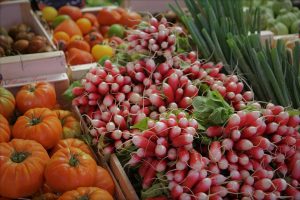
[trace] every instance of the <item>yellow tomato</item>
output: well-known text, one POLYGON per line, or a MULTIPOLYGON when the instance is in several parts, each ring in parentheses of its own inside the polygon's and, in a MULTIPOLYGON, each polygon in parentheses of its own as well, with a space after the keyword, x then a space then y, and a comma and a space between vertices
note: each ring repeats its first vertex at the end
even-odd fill
POLYGON ((76 23, 82 32, 83 34, 87 34, 92 28, 92 23, 86 18, 81 18, 77 20, 76 23))
POLYGON ((54 20, 58 14, 57 10, 53 7, 49 6, 45 6, 47 7, 43 8, 42 13, 42 17, 48 22, 50 22, 54 20))
POLYGON ((98 45, 94 45, 91 52, 92 52, 92 54, 95 60, 97 61, 103 57, 106 56, 110 57, 113 56, 114 53, 113 48, 108 45, 102 45, 96 44, 98 45))
POLYGON ((54 33, 53 37, 56 41, 63 40, 67 43, 70 41, 70 38, 68 34, 62 31, 61 31, 54 33))

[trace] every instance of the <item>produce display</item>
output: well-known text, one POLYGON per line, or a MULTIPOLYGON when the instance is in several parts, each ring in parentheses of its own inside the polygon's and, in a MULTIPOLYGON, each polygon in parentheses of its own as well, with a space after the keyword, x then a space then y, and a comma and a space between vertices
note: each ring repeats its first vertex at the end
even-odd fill
POLYGON ((125 28, 132 28, 141 22, 141 16, 134 12, 130 12, 122 8, 110 8, 112 9, 104 8, 99 10, 96 14, 88 12, 82 13, 79 8, 72 6, 62 6, 58 11, 52 7, 45 7, 42 11, 43 18, 54 28, 53 39, 58 48, 66 52, 67 63, 70 65, 74 65, 85 64, 93 62, 97 62, 104 57, 111 57, 115 54, 113 48, 122 43, 125 36, 125 28))
POLYGON ((100 196, 108 200, 113 199, 115 189, 115 185, 111 176, 107 170, 97 164, 95 155, 90 148, 84 141, 79 139, 82 137, 80 123, 70 111, 60 109, 56 106, 56 93, 54 88, 50 83, 44 82, 40 82, 33 84, 25 85, 17 92, 16 97, 3 87, 0 87, 1 94, 0 103, 0 174, 0 199, 9 198, 14 199, 18 198, 41 199, 71 199, 71 197, 96 199, 100 196), (10 110, 6 110, 2 108, 13 108, 10 110))
POLYGON ((255 94, 245 86, 243 81, 236 75, 223 73, 223 64, 198 59, 195 52, 179 52, 178 37, 184 37, 183 29, 169 24, 164 17, 159 21, 154 17, 128 34, 126 52, 139 55, 131 58, 123 65, 106 59, 103 65, 91 69, 81 81, 81 85, 73 87, 73 105, 77 106, 88 125, 93 144, 106 155, 116 153, 135 187, 137 193, 141 199, 230 199, 273 199, 286 198, 296 199, 300 198, 299 183, 299 126, 300 122, 299 111, 271 103, 254 100, 255 94))
MULTIPOLYGON (((262 40, 260 31, 267 29, 277 34, 299 33, 299 9, 293 7, 291 0, 225 0, 192 0, 174 1, 166 13, 144 14, 116 6, 85 9, 70 5, 58 6, 49 0, 41 2, 40 20, 46 28, 58 51, 63 49, 67 65, 73 68, 77 65, 94 63, 79 80, 69 83, 47 77, 58 74, 45 74, 47 81, 39 81, 11 87, 0 87, 0 199, 103 200, 123 199, 160 200, 226 200, 230 199, 253 200, 300 199, 300 42, 287 44, 282 40, 262 40)), ((37 53, 52 50, 45 37, 37 35, 26 24, 17 23, 7 30, 0 27, 0 56, 37 53)), ((102 1, 86 1, 90 5, 108 2, 102 1)), ((11 81, 18 83, 19 79, 11 81)), ((0 68, 1 73, 5 68, 0 68)))
POLYGON ((0 57, 15 55, 22 54, 38 53, 45 52, 53 51, 52 47, 44 36, 38 35, 37 34, 33 32, 31 27, 25 24, 20 24, 15 26, 13 26, 8 30, 4 29, 6 28, 0 27, 0 57))

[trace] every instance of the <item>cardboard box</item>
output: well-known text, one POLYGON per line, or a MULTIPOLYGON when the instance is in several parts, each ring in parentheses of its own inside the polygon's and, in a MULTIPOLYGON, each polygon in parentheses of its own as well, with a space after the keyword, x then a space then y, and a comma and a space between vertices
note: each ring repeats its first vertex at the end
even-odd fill
POLYGON ((97 63, 91 63, 87 64, 79 65, 69 66, 68 71, 69 76, 71 81, 81 80, 86 74, 89 70, 89 69, 93 67, 97 67, 97 63))
MULTIPOLYGON (((152 13, 164 12, 170 10, 169 4, 175 4, 175 1, 173 0, 150 0, 152 1, 146 0, 126 0, 124 4, 125 7, 129 8, 129 9, 137 12, 152 13)), ((178 0, 178 2, 181 7, 185 7, 185 5, 184 0, 178 0)))

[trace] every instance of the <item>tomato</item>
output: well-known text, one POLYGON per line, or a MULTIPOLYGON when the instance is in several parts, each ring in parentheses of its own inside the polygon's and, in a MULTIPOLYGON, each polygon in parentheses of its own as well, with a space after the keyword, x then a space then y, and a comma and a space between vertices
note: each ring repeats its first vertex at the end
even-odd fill
POLYGON ((85 13, 83 16, 83 18, 87 18, 92 24, 93 26, 98 27, 99 27, 99 22, 98 24, 97 18, 94 14, 90 13, 85 13))
POLYGON ((75 190, 69 191, 64 193, 58 200, 79 200, 83 199, 94 200, 113 200, 113 197, 106 191, 102 189, 95 187, 80 187, 75 190))
POLYGON ((87 34, 84 38, 84 40, 90 44, 90 47, 92 47, 97 44, 101 44, 99 43, 103 42, 103 35, 102 37, 101 33, 95 32, 91 32, 87 34))
POLYGON ((68 65, 76 65, 92 63, 94 61, 93 57, 89 52, 85 51, 76 48, 72 48, 68 50, 66 54, 67 60, 68 65))
POLYGON ((6 118, 8 119, 13 115, 15 107, 15 102, 16 104, 15 98, 11 92, 10 92, 6 89, 0 86, 0 114, 1 114, 6 118))
POLYGON ((69 139, 64 139, 59 141, 57 145, 52 149, 51 153, 52 155, 59 150, 65 148, 71 148, 69 147, 77 148, 81 150, 92 157, 94 157, 94 155, 90 149, 88 145, 81 140, 74 138, 67 138, 69 139))
POLYGON ((81 134, 81 127, 79 122, 73 115, 70 111, 62 110, 55 110, 55 112, 57 116, 60 121, 63 128, 63 138, 70 138, 79 137, 81 134))
POLYGON ((67 6, 63 6, 59 8, 58 13, 61 15, 65 15, 63 14, 70 16, 73 20, 77 21, 76 20, 82 17, 82 13, 80 9, 80 8, 74 6, 66 5, 67 6))
POLYGON ((46 182, 54 191, 59 192, 63 192, 75 189, 79 187, 88 187, 93 185, 95 181, 95 177, 97 169, 96 163, 92 157, 81 150, 77 148, 72 147, 68 148, 64 148, 57 151, 51 158, 46 167, 45 172, 45 176, 46 182))
POLYGON ((24 115, 19 117, 13 127, 12 131, 13 137, 17 138, 34 140, 38 142, 44 146, 44 148, 49 149, 53 147, 57 144, 60 139, 62 135, 62 127, 60 121, 54 112, 46 108, 34 108, 36 109, 31 109, 27 111, 24 115))
POLYGON ((52 21, 56 18, 58 14, 57 10, 53 7, 49 6, 47 6, 43 8, 42 11, 42 16, 47 22, 51 22, 52 21))
POLYGON ((136 26, 141 22, 142 18, 138 13, 134 12, 124 12, 123 14, 122 12, 121 18, 119 23, 125 26, 132 28, 136 26))
POLYGON ((98 45, 94 45, 92 49, 92 54, 94 58, 94 59, 98 61, 100 59, 105 56, 109 56, 109 57, 113 56, 114 53, 113 48, 108 45, 100 45, 96 44, 98 45))
POLYGON ((66 42, 67 44, 70 40, 70 38, 68 34, 62 31, 57 31, 59 32, 54 33, 53 37, 54 41, 57 41, 62 40, 66 42))
POLYGON ((102 9, 98 12, 97 18, 100 25, 110 25, 118 23, 121 18, 121 16, 118 11, 113 10, 105 9, 106 8, 102 9))
POLYGON ((11 198, 20 198, 29 196, 33 194, 39 190, 43 183, 43 176, 46 163, 50 160, 46 150, 40 144, 32 140, 14 139, 8 143, 0 143, 0 196, 11 198))
POLYGON ((80 29, 76 23, 72 20, 71 19, 67 19, 65 20, 58 25, 57 26, 54 30, 54 33, 61 31, 65 32, 71 37, 75 35, 82 35, 82 33, 80 29))
POLYGON ((76 48, 84 51, 90 52, 90 47, 89 43, 83 40, 74 40, 72 41, 68 44, 67 49, 68 50, 72 48, 76 48))
POLYGON ((10 140, 11 132, 9 124, 7 120, 4 116, 0 114, 0 143, 3 142, 8 142, 10 140))
POLYGON ((113 195, 115 190, 115 185, 111 176, 107 170, 99 166, 97 166, 97 171, 96 180, 94 186, 99 187, 99 188, 107 190, 111 195, 113 195))
POLYGON ((24 86, 17 92, 16 97, 16 102, 18 110, 23 113, 32 108, 43 107, 51 109, 56 105, 56 93, 55 89, 52 84, 45 82, 39 82, 35 83, 32 83, 24 86))
POLYGON ((81 18, 77 20, 76 23, 80 29, 83 34, 86 34, 91 31, 92 27, 92 23, 88 20, 90 19, 85 18, 81 18))

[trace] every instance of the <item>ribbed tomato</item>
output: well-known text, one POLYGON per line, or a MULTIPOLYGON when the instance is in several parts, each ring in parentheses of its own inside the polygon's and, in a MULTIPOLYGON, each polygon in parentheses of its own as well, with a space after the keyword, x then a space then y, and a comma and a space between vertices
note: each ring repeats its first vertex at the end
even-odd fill
POLYGON ((4 116, 0 114, 0 143, 3 142, 8 142, 10 138, 11 133, 9 124, 7 120, 4 116))
POLYGON ((64 148, 57 151, 51 158, 47 165, 45 170, 45 174, 46 184, 50 186, 54 191, 59 192, 64 192, 75 189, 79 187, 88 187, 93 185, 95 181, 96 172, 97 170, 97 166, 95 160, 89 155, 85 153, 81 150, 77 148, 71 147, 69 148, 64 148))
POLYGON ((2 87, 0 87, 0 114, 2 114, 5 118, 9 119, 12 116, 15 109, 15 99, 12 93, 6 89, 2 87))
POLYGON ((73 138, 67 138, 69 139, 64 139, 59 141, 56 146, 52 149, 51 153, 52 155, 59 150, 65 148, 69 148, 71 147, 78 148, 84 152, 88 154, 92 157, 94 157, 94 156, 87 144, 85 143, 81 140, 73 138))
POLYGON ((102 189, 106 190, 112 195, 114 194, 115 186, 115 185, 111 176, 107 170, 99 166, 97 166, 97 171, 96 180, 94 186, 98 187, 102 189))
POLYGON ((16 102, 18 110, 24 113, 28 110, 32 108, 43 107, 51 109, 56 105, 56 95, 55 88, 50 83, 44 82, 36 82, 38 83, 34 83, 23 86, 17 93, 16 96, 16 102))
POLYGON ((0 196, 11 198, 17 198, 26 197, 35 193, 42 186, 43 182, 43 176, 46 163, 50 160, 46 150, 38 143, 32 140, 14 139, 8 143, 0 143, 0 196))
POLYGON ((81 187, 74 190, 72 190, 64 193, 58 200, 98 200, 113 200, 113 197, 105 190, 95 187, 81 187))
POLYGON ((55 110, 55 112, 58 118, 61 122, 61 123, 63 130, 63 138, 70 138, 79 137, 81 134, 81 129, 79 121, 75 118, 71 112, 66 110, 55 110))
POLYGON ((36 109, 31 109, 27 111, 24 115, 19 117, 13 127, 12 131, 13 137, 17 138, 34 140, 38 142, 44 146, 44 148, 49 149, 55 146, 58 142, 62 136, 62 127, 60 121, 57 117, 55 113, 47 108, 34 108, 36 109))

